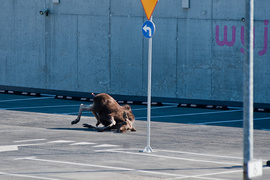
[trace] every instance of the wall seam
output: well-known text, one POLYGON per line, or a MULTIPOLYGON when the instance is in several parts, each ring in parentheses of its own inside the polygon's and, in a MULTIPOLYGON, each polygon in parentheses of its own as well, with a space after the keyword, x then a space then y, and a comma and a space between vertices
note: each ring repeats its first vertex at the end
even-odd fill
POLYGON ((108 40, 109 56, 109 86, 108 88, 110 92, 111 90, 111 79, 112 81, 111 76, 112 71, 111 67, 112 69, 111 62, 111 53, 112 55, 111 50, 112 48, 111 47, 112 43, 111 45, 111 35, 112 37, 111 32, 111 15, 112 17, 111 10, 111 2, 112 4, 111 0, 109 2, 109 31, 108 40))

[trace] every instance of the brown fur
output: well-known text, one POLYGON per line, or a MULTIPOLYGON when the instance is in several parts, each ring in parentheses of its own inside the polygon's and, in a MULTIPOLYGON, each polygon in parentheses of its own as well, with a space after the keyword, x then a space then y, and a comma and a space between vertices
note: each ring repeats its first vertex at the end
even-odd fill
POLYGON ((73 121, 71 122, 72 126, 73 124, 77 124, 80 120, 81 114, 83 110, 91 111, 94 115, 96 117, 97 121, 96 127, 87 124, 83 124, 84 127, 93 128, 99 131, 103 131, 113 129, 117 129, 117 132, 124 132, 128 130, 135 131, 137 130, 132 126, 135 120, 134 114, 133 116, 131 108, 129 105, 120 106, 110 95, 103 93, 99 94, 94 97, 94 101, 92 105, 88 106, 81 104, 79 111, 78 117, 73 121), (104 127, 97 127, 100 123, 104 125, 104 127))

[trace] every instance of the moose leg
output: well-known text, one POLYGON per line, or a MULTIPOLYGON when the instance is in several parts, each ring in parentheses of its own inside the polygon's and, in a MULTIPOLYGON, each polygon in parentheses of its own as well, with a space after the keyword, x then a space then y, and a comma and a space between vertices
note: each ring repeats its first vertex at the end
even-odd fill
POLYGON ((100 121, 98 121, 97 126, 95 127, 91 125, 87 124, 83 124, 83 126, 88 128, 92 128, 98 131, 98 132, 102 132, 108 130, 110 130, 115 124, 116 126, 116 122, 113 117, 109 117, 111 118, 108 120, 110 123, 108 126, 102 127, 97 127, 99 125, 100 121))
POLYGON ((97 120, 96 127, 101 123, 100 120, 99 116, 98 115, 95 111, 92 111, 92 112, 96 119, 97 120))
POLYGON ((107 126, 103 127, 96 127, 95 129, 100 132, 107 131, 105 130, 110 130, 115 124, 116 126, 116 120, 115 122, 114 117, 111 116, 109 120, 107 120, 111 123, 107 126))
POLYGON ((98 125, 102 122, 100 122, 100 118, 96 112, 94 111, 92 111, 92 112, 96 119, 97 120, 96 127, 93 126, 88 124, 83 124, 83 127, 92 128, 97 129, 95 128, 99 126, 98 125))
POLYGON ((75 120, 71 122, 72 126, 73 124, 77 124, 80 120, 82 112, 82 111, 86 110, 87 111, 92 111, 93 107, 93 104, 89 106, 82 104, 81 103, 79 110, 78 116, 75 120))

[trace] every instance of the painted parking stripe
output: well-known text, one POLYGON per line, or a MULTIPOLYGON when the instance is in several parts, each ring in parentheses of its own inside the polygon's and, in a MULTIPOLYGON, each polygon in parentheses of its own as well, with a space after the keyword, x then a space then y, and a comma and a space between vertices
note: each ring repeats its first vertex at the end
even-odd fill
POLYGON ((74 143, 68 145, 74 146, 79 145, 93 145, 97 143, 85 142, 77 142, 79 143, 74 143))
POLYGON ((94 148, 107 147, 118 147, 119 145, 106 144, 103 144, 99 145, 93 146, 94 148))
MULTIPOLYGON (((217 178, 213 178, 203 177, 206 176, 210 176, 217 175, 228 174, 239 173, 243 172, 242 166, 241 169, 238 170, 226 171, 211 173, 198 175, 190 176, 186 177, 189 178, 195 178, 206 179, 210 180, 210 179, 214 180, 218 180, 217 178)), ((183 177, 179 178, 176 179, 183 179, 183 177)))
POLYGON ((17 151, 18 150, 18 146, 16 145, 7 145, 3 146, 0 146, 0 152, 14 151, 17 151))
POLYGON ((27 175, 21 174, 8 173, 4 172, 0 172, 0 175, 10 176, 17 177, 21 177, 33 179, 48 180, 62 180, 60 179, 50 178, 38 176, 27 175))
MULTIPOLYGON (((137 169, 126 168, 120 167, 110 166, 93 164, 77 163, 73 162, 61 161, 55 160, 39 159, 35 157, 27 157, 23 158, 18 158, 13 160, 30 160, 35 161, 52 163, 65 164, 78 166, 93 167, 97 168, 110 169, 124 171, 130 171, 143 173, 154 174, 162 175, 167 176, 171 176, 177 178, 177 179, 188 178, 205 179, 211 180, 215 179, 217 180, 221 180, 221 179, 206 177, 203 176, 209 176, 223 174, 227 174, 239 172, 242 172, 242 168, 241 170, 228 171, 216 172, 217 173, 202 174, 193 176, 189 176, 171 173, 166 173, 154 171, 150 171, 137 169)), ((142 153, 140 154, 144 154, 146 153, 142 153)), ((149 155, 148 153, 147 155, 149 155)))
MULTIPOLYGON (((243 172, 243 169, 242 168, 238 170, 227 171, 219 172, 204 174, 192 176, 186 177, 189 178, 203 178, 205 176, 221 175, 224 174, 231 174, 243 172)), ((263 170, 269 170, 270 168, 268 167, 263 167, 263 170)), ((183 177, 181 178, 176 178, 179 179, 183 179, 183 177)), ((213 180, 215 179, 217 178, 213 178, 213 180)))
POLYGON ((30 142, 43 141, 47 140, 45 139, 27 139, 29 140, 24 140, 12 141, 16 143, 30 142))
POLYGON ((170 173, 166 173, 154 171, 150 171, 137 169, 127 168, 112 166, 101 165, 93 164, 78 163, 72 162, 63 161, 53 160, 39 159, 35 157, 24 157, 26 158, 14 159, 15 160, 29 160, 43 162, 53 163, 64 164, 79 166, 91 167, 107 169, 117 170, 124 171, 130 171, 143 173, 154 174, 169 176, 176 177, 185 177, 185 176, 177 174, 170 173))
POLYGON ((51 141, 47 143, 73 143, 75 141, 67 140, 57 140, 55 141, 51 141))
POLYGON ((44 145, 46 143, 39 143, 37 144, 26 144, 12 145, 8 145, 0 146, 0 152, 13 151, 18 151, 18 147, 21 147, 34 146, 44 145))
POLYGON ((100 150, 96 152, 100 152, 104 151, 107 152, 111 152, 127 154, 137 155, 144 156, 155 157, 169 159, 180 160, 196 162, 210 163, 215 164, 219 164, 234 165, 234 166, 236 165, 240 166, 243 164, 228 162, 215 161, 203 160, 195 159, 185 158, 169 156, 155 154, 145 153, 140 153, 124 151, 115 150, 111 149, 113 150, 100 150))
POLYGON ((226 156, 217 155, 209 154, 198 153, 190 152, 182 151, 166 150, 160 149, 156 149, 157 151, 166 152, 172 153, 187 154, 201 156, 213 157, 220 158, 237 159, 241 160, 244 158, 242 157, 226 156))

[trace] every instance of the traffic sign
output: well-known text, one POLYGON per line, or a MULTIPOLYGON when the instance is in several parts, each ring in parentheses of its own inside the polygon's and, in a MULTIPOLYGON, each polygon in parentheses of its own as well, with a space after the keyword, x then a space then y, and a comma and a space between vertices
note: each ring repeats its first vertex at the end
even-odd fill
POLYGON ((141 2, 143 6, 145 12, 148 20, 150 20, 150 19, 155 8, 158 1, 159 0, 141 0, 141 2))
POLYGON ((152 21, 152 14, 158 1, 159 0, 141 0, 141 2, 142 4, 147 17, 148 21, 145 22, 142 27, 142 32, 145 37, 148 38, 149 43, 148 44, 148 84, 147 107, 147 145, 143 151, 141 152, 151 153, 149 152, 154 152, 150 146, 150 131, 151 111, 151 84, 152 64, 152 38, 151 38, 155 32, 155 26, 153 22, 152 21))
POLYGON ((142 28, 142 32, 143 34, 146 38, 150 38, 154 35, 155 31, 155 24, 151 21, 147 21, 143 24, 142 28))

